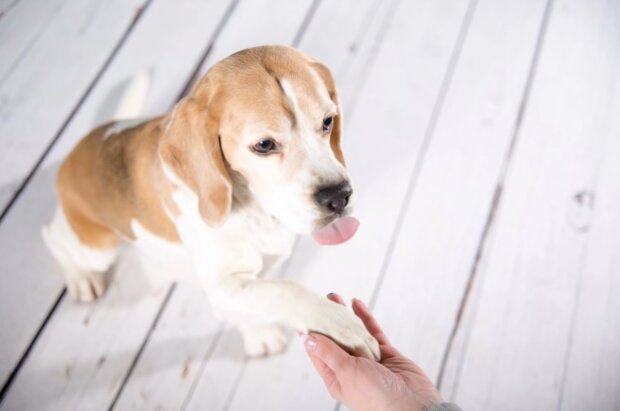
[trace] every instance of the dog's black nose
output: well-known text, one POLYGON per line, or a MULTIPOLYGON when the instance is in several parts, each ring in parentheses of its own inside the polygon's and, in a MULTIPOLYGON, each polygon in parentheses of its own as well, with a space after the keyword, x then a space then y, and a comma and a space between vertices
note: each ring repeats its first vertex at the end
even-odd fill
POLYGON ((344 210, 348 203, 353 190, 348 181, 344 181, 338 184, 321 188, 315 194, 315 199, 318 204, 333 213, 340 213, 344 210))

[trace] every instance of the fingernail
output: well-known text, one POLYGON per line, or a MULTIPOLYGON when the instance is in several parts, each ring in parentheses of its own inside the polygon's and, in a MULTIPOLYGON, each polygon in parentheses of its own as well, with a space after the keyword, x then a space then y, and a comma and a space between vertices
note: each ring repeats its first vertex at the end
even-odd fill
POLYGON ((307 350, 312 351, 314 351, 315 350, 317 345, 317 341, 315 337, 311 335, 308 335, 306 338, 304 343, 307 350))

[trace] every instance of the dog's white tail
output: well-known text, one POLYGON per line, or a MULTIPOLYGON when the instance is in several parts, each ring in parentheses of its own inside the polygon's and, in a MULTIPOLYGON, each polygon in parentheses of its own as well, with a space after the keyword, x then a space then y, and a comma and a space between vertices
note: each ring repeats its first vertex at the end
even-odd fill
POLYGON ((131 80, 128 85, 113 116, 112 120, 121 120, 137 118, 141 116, 148 92, 150 80, 150 74, 145 70, 135 75, 131 80))

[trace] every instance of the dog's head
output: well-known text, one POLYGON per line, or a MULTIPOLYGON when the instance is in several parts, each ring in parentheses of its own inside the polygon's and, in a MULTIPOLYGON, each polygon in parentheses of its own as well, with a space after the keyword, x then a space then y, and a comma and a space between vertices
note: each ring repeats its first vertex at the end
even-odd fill
MULTIPOLYGON (((253 197, 269 213, 297 233, 313 233, 349 212, 352 192, 340 144, 342 129, 342 115, 337 91, 331 74, 325 66, 296 50, 281 46, 266 46, 241 51, 217 63, 196 86, 191 94, 180 101, 170 115, 159 150, 162 161, 197 194, 201 216, 212 228, 221 225, 231 211, 235 178, 231 178, 231 172, 241 175, 253 197)), ((345 223, 344 230, 355 230, 345 223)))

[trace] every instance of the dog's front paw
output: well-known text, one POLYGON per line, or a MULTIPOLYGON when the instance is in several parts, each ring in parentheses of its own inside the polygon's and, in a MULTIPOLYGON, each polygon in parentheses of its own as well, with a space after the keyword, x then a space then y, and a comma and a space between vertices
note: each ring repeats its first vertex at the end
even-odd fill
POLYGON ((379 345, 376 339, 369 333, 360 319, 345 307, 330 301, 325 301, 321 308, 308 325, 308 331, 323 334, 331 338, 339 344, 355 355, 378 361, 380 360, 380 354, 379 345))
POLYGON ((105 292, 107 288, 109 279, 107 277, 105 273, 81 271, 73 275, 66 275, 66 284, 70 296, 77 301, 82 302, 91 302, 101 297, 105 292))
POLYGON ((239 327, 243 337, 246 354, 251 357, 261 357, 276 354, 284 351, 287 346, 287 341, 286 337, 280 328, 276 325, 245 325, 239 327))

